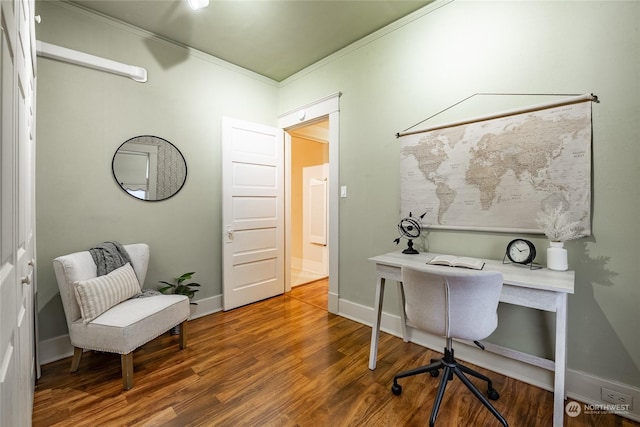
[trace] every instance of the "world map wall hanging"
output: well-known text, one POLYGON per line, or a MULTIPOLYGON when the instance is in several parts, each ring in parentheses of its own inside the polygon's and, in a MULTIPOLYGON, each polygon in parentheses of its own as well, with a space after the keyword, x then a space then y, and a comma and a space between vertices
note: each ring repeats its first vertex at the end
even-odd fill
POLYGON ((497 114, 485 119, 478 119, 400 135, 401 204, 400 212, 427 211, 422 223, 429 228, 439 228, 531 233, 542 233, 535 221, 537 212, 546 204, 564 205, 573 221, 579 221, 585 236, 591 233, 591 96, 577 102, 553 104, 549 107, 528 108, 512 113, 497 114))

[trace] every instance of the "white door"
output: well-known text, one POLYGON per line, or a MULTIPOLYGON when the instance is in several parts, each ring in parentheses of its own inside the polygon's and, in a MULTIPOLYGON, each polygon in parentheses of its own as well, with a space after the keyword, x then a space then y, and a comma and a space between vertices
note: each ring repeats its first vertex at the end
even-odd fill
POLYGON ((30 0, 0 1, 1 29, 0 57, 1 61, 0 92, 1 96, 0 121, 2 123, 0 157, 1 164, 0 211, 0 426, 26 426, 31 424, 35 375, 34 324, 35 202, 35 84, 34 61, 35 46, 34 29, 34 2, 30 0))
POLYGON ((228 310, 284 293, 284 132, 279 129, 224 117, 222 125, 222 188, 223 224, 223 309, 228 310))

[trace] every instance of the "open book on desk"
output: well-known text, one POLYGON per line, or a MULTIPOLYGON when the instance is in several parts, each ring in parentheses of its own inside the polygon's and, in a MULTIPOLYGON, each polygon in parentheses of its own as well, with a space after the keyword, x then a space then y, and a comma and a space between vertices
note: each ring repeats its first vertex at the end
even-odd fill
POLYGON ((479 259, 467 257, 459 257, 451 255, 438 255, 426 263, 433 265, 441 265, 445 266, 466 268, 478 270, 482 270, 484 266, 485 262, 479 259))

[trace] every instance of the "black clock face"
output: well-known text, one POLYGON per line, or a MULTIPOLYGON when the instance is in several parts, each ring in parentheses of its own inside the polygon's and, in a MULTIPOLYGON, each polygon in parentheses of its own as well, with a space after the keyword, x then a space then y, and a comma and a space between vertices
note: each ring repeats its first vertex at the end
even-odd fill
POLYGON ((513 239, 507 246, 506 252, 507 256, 512 262, 522 264, 528 264, 532 262, 535 258, 536 254, 535 247, 530 241, 523 239, 513 239))

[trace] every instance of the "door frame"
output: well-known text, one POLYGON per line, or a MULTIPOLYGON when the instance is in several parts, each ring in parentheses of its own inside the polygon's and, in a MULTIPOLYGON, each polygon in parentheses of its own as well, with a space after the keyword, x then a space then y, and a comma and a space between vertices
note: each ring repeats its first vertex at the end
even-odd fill
POLYGON ((328 214, 329 280, 328 311, 335 314, 339 314, 339 199, 340 195, 339 166, 339 99, 342 93, 338 92, 308 104, 299 107, 278 116, 278 125, 285 133, 285 265, 285 292, 291 291, 291 220, 290 216, 291 208, 291 136, 287 131, 308 125, 323 118, 327 118, 329 122, 329 210, 328 214))

